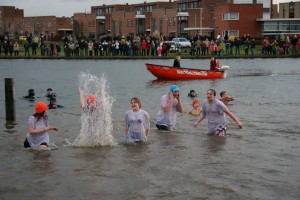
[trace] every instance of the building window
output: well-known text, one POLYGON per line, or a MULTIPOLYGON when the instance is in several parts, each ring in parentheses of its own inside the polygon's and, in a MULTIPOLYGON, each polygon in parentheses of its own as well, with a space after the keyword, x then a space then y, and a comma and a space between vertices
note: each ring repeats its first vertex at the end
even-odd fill
POLYGON ((176 17, 174 17, 173 20, 173 26, 177 25, 176 24, 176 17))
POLYGON ((172 19, 170 18, 168 18, 168 26, 171 26, 172 24, 172 19))
POLYGON ((235 37, 239 37, 239 31, 237 30, 224 30, 222 34, 223 34, 224 37, 227 33, 228 37, 231 35, 234 35, 235 37))
POLYGON ((130 27, 130 20, 128 18, 127 23, 127 27, 130 27))
POLYGON ((152 12, 153 6, 154 5, 150 5, 146 7, 146 11, 148 12, 152 12))
POLYGON ((131 26, 134 27, 134 20, 132 18, 131 22, 131 26))
POLYGON ((180 16, 179 19, 179 21, 187 21, 188 19, 188 17, 186 16, 180 16))
POLYGON ((141 14, 143 11, 143 6, 137 6, 136 8, 135 6, 135 11, 140 11, 141 14))
POLYGON ((190 8, 199 8, 200 6, 199 5, 199 1, 193 1, 195 2, 190 2, 189 5, 190 8))
POLYGON ((182 3, 178 4, 179 13, 180 12, 187 12, 187 3, 182 3))
POLYGON ((111 7, 109 7, 105 9, 105 13, 108 14, 106 13, 111 13, 115 10, 111 7))
POLYGON ((235 12, 233 13, 224 13, 223 16, 223 20, 239 20, 239 13, 235 12))
POLYGON ((153 21, 152 26, 152 32, 155 32, 157 29, 157 20, 153 18, 152 21, 153 21))
POLYGON ((89 27, 91 27, 92 23, 90 21, 89 23, 89 27))
POLYGON ((98 8, 97 11, 97 16, 103 16, 105 14, 102 8, 98 8))

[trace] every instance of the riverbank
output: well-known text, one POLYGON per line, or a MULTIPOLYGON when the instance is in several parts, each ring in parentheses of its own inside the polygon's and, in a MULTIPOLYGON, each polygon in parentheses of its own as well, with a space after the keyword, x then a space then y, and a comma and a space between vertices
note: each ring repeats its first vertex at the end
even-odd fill
MULTIPOLYGON (((70 57, 62 56, 9 56, 11 55, 5 56, 0 56, 0 59, 53 59, 62 60, 60 59, 67 60, 78 60, 76 59, 83 60, 98 60, 125 59, 130 59, 128 60, 135 59, 133 60, 141 59, 143 60, 148 59, 173 59, 179 54, 175 54, 173 53, 167 56, 74 56, 70 57)), ((289 54, 287 55, 256 55, 252 56, 242 55, 232 55, 216 56, 220 59, 246 59, 261 58, 265 59, 282 58, 300 58, 300 54, 289 54)), ((212 55, 206 56, 193 56, 185 54, 181 54, 181 58, 184 59, 210 59, 212 55)))

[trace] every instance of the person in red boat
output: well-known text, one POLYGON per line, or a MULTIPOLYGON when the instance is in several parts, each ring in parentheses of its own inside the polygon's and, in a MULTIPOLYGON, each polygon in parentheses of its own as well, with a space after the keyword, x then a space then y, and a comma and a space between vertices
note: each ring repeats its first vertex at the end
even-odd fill
POLYGON ((212 57, 210 63, 210 70, 219 70, 220 68, 220 64, 219 60, 214 57, 212 57))
POLYGON ((173 67, 176 68, 180 68, 180 63, 181 57, 180 56, 176 56, 176 58, 174 60, 173 67))

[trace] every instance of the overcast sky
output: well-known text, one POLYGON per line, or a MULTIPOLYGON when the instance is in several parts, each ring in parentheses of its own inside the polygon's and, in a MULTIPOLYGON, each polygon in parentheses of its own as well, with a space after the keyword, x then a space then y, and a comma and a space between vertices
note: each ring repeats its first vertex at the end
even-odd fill
MULTIPOLYGON (((91 6, 97 6, 105 4, 108 5, 117 4, 121 4, 130 3, 128 4, 137 3, 141 3, 145 1, 149 2, 162 1, 170 1, 168 0, 0 0, 0 6, 15 6, 16 8, 23 9, 25 17, 32 16, 43 16, 54 15, 58 17, 66 16, 67 17, 71 17, 76 12, 91 12, 91 6)), ((292 0, 273 0, 274 3, 289 2, 292 0)))

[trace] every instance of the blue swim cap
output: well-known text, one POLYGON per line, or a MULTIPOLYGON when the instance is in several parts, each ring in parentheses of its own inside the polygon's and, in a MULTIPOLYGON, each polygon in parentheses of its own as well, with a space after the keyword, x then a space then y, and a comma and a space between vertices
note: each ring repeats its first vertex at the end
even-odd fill
POLYGON ((179 91, 179 87, 177 85, 173 85, 170 87, 170 91, 174 93, 174 92, 179 91))

